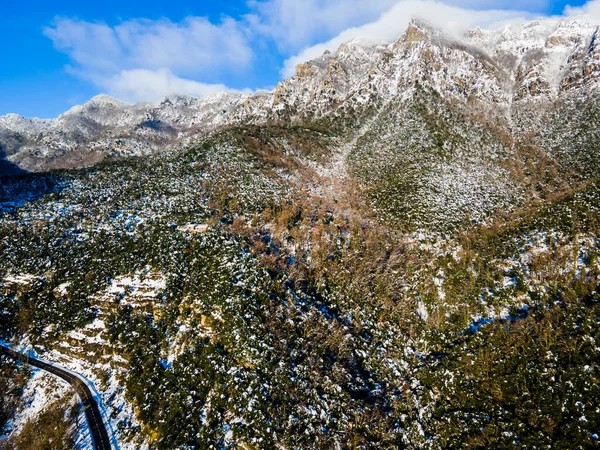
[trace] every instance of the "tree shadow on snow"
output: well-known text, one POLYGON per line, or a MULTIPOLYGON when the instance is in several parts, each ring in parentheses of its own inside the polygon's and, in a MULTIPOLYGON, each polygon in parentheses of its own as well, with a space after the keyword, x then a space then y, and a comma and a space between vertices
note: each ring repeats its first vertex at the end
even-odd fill
POLYGON ((24 205, 25 204, 39 199, 46 195, 59 189, 62 184, 56 175, 32 173, 25 171, 15 164, 5 159, 5 154, 0 148, 0 214, 11 211, 24 205))
POLYGON ((1 144, 0 147, 0 178, 9 175, 14 175, 23 174, 27 172, 18 166, 10 161, 6 159, 6 154, 3 149, 1 144))

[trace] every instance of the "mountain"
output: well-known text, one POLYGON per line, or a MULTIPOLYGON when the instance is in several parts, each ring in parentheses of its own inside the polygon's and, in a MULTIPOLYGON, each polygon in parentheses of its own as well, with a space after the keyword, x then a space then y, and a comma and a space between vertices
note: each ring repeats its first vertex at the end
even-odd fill
POLYGON ((589 99, 597 94, 599 53, 597 40, 598 26, 583 19, 540 20, 524 25, 512 25, 496 31, 473 30, 459 39, 416 19, 396 42, 384 46, 353 40, 315 60, 299 65, 295 76, 280 83, 274 91, 251 94, 222 93, 205 100, 183 97, 166 98, 160 105, 143 104, 129 105, 102 95, 51 120, 26 119, 11 114, 0 118, 1 149, 10 163, 25 171, 88 166, 104 160, 146 155, 182 147, 218 129, 234 125, 279 123, 319 123, 327 127, 334 125, 347 142, 340 144, 343 161, 331 161, 371 187, 376 209, 387 219, 439 226, 445 221, 455 226, 467 217, 479 222, 497 210, 524 203, 531 180, 515 173, 515 146, 543 148, 552 163, 571 173, 593 172, 598 168, 592 150, 598 136, 596 127, 571 127, 597 115, 597 102, 589 99), (578 149, 568 148, 574 140, 565 137, 575 132, 578 136, 578 149), (398 185, 411 187, 402 197, 397 195, 398 185), (449 131, 454 139, 445 139, 449 131))
MULTIPOLYGON (((598 444, 600 273, 600 120, 598 26, 585 18, 540 20, 492 31, 475 29, 458 38, 417 19, 395 43, 354 40, 297 67, 296 74, 269 92, 225 93, 206 99, 171 96, 159 104, 128 105, 103 95, 52 120, 27 119, 13 115, 0 117, 0 145, 11 171, 30 171, 0 178, 0 338, 86 376, 99 392, 107 421, 122 449, 229 448, 595 448, 598 444)), ((24 425, 45 403, 53 422, 36 418, 39 436, 51 435, 53 429, 69 429, 75 443, 86 439, 71 410, 49 398, 51 392, 64 392, 1 355, 0 385, 7 394, 0 404, 0 421, 11 449, 31 438, 32 427, 24 425)))
POLYGON ((84 105, 75 107, 53 120, 28 119, 12 114, 0 118, 2 150, 12 162, 27 170, 76 167, 94 164, 104 159, 148 154, 178 145, 184 140, 226 125, 248 123, 261 124, 279 120, 305 121, 326 118, 330 120, 356 118, 358 124, 369 109, 379 109, 383 103, 410 102, 417 86, 437 92, 447 101, 462 103, 478 101, 483 103, 482 108, 493 111, 510 123, 525 104, 542 101, 551 103, 576 91, 596 88, 600 54, 596 37, 599 27, 582 19, 567 20, 541 20, 520 26, 508 26, 498 31, 474 30, 459 38, 451 36, 419 20, 414 20, 400 40, 388 45, 376 45, 358 40, 346 43, 333 53, 328 52, 318 59, 299 65, 295 76, 280 83, 274 91, 251 94, 222 93, 204 100, 179 96, 169 97, 158 105, 146 104, 128 105, 105 95, 97 96, 84 105))

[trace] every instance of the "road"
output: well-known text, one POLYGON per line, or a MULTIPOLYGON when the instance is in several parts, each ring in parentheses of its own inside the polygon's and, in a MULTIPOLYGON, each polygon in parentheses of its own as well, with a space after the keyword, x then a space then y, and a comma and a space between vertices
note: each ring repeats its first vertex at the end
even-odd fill
POLYGON ((63 379, 69 383, 74 388, 81 400, 91 433, 94 447, 97 450, 111 450, 111 444, 108 432, 102 418, 98 404, 95 399, 91 390, 82 378, 72 372, 49 363, 15 351, 0 344, 0 354, 5 354, 15 359, 46 371, 63 379))

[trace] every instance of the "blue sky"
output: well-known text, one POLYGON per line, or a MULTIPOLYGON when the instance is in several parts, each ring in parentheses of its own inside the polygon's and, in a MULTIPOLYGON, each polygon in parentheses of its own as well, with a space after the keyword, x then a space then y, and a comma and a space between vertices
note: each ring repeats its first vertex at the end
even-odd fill
MULTIPOLYGON (((586 0, 522 0, 518 1, 488 0, 264 0, 195 1, 107 0, 96 2, 65 0, 23 2, 5 0, 0 17, 0 37, 4 43, 0 48, 0 115, 13 112, 26 116, 53 117, 99 93, 108 93, 126 101, 157 100, 169 93, 179 92, 202 96, 224 89, 248 89, 271 88, 283 77, 291 74, 296 63, 315 56, 353 37, 391 39, 400 34, 412 14, 430 17, 457 29, 478 25, 487 26, 514 18, 562 14, 566 6, 579 7, 586 4, 586 0)), ((591 0, 585 7, 600 14, 600 0, 591 0)))

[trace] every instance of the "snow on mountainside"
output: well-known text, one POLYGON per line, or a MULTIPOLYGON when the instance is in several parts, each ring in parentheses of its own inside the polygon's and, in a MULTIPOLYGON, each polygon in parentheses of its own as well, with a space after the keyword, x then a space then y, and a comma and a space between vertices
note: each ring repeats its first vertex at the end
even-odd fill
MULTIPOLYGON (((96 385, 121 448, 161 449, 218 447, 261 448, 513 448, 590 448, 598 444, 600 261, 600 114, 598 26, 580 18, 543 20, 492 30, 475 29, 458 38, 416 19, 394 43, 354 40, 297 67, 296 74, 269 92, 243 94, 227 92, 205 99, 171 95, 159 104, 128 105, 103 94, 48 121, 10 115, 0 118, 0 151, 21 168, 38 171, 92 165, 103 160, 124 159, 90 168, 0 178, 0 338, 32 346, 42 357, 79 372, 96 385)), ((26 405, 37 380, 3 359, 0 382, 11 387, 7 411, 19 420, 39 411, 26 405)))
POLYGON ((464 101, 474 98, 481 100, 489 107, 509 113, 512 102, 544 97, 549 100, 574 89, 595 88, 600 74, 600 45, 597 38, 598 26, 585 19, 547 19, 491 31, 476 29, 459 38, 450 36, 420 20, 414 20, 404 34, 394 43, 378 45, 357 40, 344 44, 333 53, 327 52, 319 58, 299 65, 295 76, 281 82, 274 91, 249 94, 221 93, 206 99, 171 95, 158 105, 146 103, 129 105, 105 95, 95 97, 84 105, 74 107, 57 118, 48 120, 30 119, 11 114, 0 118, 0 153, 23 169, 37 171, 53 168, 91 165, 105 159, 147 154, 180 145, 199 133, 203 134, 224 125, 243 123, 264 123, 270 120, 287 119, 342 118, 346 120, 378 106, 377 100, 410 98, 414 85, 424 85, 438 92, 444 97, 464 101))

